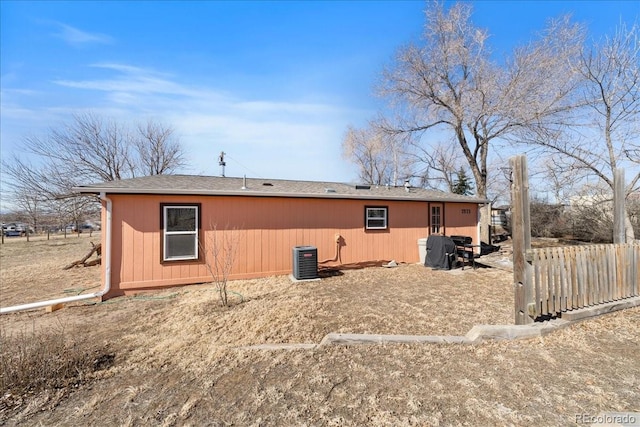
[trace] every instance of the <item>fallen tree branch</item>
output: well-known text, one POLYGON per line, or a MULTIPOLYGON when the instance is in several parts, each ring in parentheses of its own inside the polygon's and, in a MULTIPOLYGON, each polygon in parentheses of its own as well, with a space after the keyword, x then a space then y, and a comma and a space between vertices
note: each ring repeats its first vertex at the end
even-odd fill
POLYGON ((95 244, 91 241, 92 248, 90 252, 81 259, 72 263, 68 265, 63 268, 65 270, 71 269, 71 268, 80 266, 85 267, 93 266, 101 264, 101 243, 95 244), (93 260, 88 261, 95 252, 97 254, 97 258, 93 260))

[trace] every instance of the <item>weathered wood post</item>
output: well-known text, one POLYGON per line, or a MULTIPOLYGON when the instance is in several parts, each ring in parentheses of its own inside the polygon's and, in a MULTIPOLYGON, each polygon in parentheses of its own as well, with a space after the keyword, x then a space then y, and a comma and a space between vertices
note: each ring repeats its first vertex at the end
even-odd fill
POLYGON ((626 212, 625 205, 625 182, 624 169, 619 168, 614 171, 614 195, 613 199, 614 203, 614 216, 613 239, 613 243, 616 244, 626 243, 625 216, 626 212))
POLYGON ((534 297, 531 271, 532 267, 526 259, 526 251, 531 249, 530 215, 528 174, 526 158, 523 154, 510 159, 512 174, 511 196, 512 204, 512 231, 513 253, 515 325, 521 325, 533 323, 533 318, 529 313, 529 304, 534 304, 534 297))

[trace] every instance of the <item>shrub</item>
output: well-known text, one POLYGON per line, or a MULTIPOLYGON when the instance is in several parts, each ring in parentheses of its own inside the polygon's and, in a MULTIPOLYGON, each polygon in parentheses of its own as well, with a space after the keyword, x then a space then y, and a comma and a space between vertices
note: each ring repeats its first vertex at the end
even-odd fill
POLYGON ((597 243, 613 243, 613 219, 611 210, 599 205, 590 205, 588 206, 582 206, 574 208, 571 213, 572 225, 571 229, 574 239, 586 242, 597 243))
POLYGON ((93 372, 108 367, 113 363, 114 355, 69 341, 65 335, 62 328, 40 332, 33 330, 29 332, 22 331, 9 336, 4 330, 0 330, 0 388, 6 396, 22 396, 26 394, 32 394, 47 389, 57 389, 81 383, 93 372))
POLYGON ((535 237, 562 237, 566 232, 566 219, 564 213, 564 207, 561 205, 549 204, 544 202, 533 200, 530 205, 530 214, 531 234, 535 237))

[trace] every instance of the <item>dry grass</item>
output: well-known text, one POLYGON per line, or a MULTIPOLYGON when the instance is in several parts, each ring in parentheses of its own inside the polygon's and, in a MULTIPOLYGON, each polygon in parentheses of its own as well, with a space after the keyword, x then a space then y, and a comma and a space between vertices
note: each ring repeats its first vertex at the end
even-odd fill
POLYGON ((0 397, 0 407, 20 407, 24 396, 32 396, 48 390, 64 390, 75 387, 91 378, 91 374, 96 371, 107 367, 113 362, 113 355, 86 345, 79 345, 67 335, 62 327, 56 327, 45 331, 25 330, 8 335, 0 330, 0 387, 4 392, 0 397))
POLYGON ((76 268, 66 271, 61 268, 81 258, 92 249, 91 242, 100 243, 100 233, 94 233, 90 238, 88 234, 72 235, 52 235, 49 241, 45 236, 31 236, 29 243, 22 237, 5 238, 5 243, 0 248, 0 303, 2 307, 29 302, 35 299, 44 300, 77 294, 87 289, 98 290, 101 283, 99 268, 88 269, 76 268))
MULTIPOLYGON (((113 365, 92 375, 92 382, 80 385, 61 398, 51 389, 24 400, 22 407, 0 410, 0 423, 64 425, 470 425, 575 425, 575 414, 597 414, 606 411, 640 411, 640 309, 627 310, 577 324, 543 338, 476 345, 428 345, 328 346, 308 350, 272 351, 240 349, 244 345, 267 343, 318 343, 327 332, 450 335, 463 335, 475 324, 511 324, 513 300, 510 274, 492 269, 433 271, 418 265, 402 265, 397 268, 372 268, 345 271, 317 282, 291 283, 287 276, 228 283, 233 307, 220 307, 214 286, 190 286, 136 297, 115 299, 99 304, 75 304, 50 314, 37 311, 0 316, 0 327, 10 333, 30 327, 45 328, 59 323, 83 345, 107 346, 115 358, 113 365)), ((49 267, 31 269, 32 277, 21 277, 16 283, 32 282, 32 289, 53 288, 46 293, 54 298, 63 291, 74 273, 87 274, 87 283, 95 283, 95 270, 88 268, 65 272, 53 271, 82 256, 91 246, 83 238, 65 259, 43 263, 49 267)), ((12 273, 5 269, 5 259, 20 259, 20 248, 7 245, 0 248, 2 288, 26 298, 26 290, 12 291, 12 273)))

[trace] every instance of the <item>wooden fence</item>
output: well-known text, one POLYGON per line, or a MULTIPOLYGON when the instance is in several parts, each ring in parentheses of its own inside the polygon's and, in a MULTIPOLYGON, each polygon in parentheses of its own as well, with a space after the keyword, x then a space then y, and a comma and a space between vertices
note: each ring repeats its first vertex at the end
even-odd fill
POLYGON ((513 247, 515 324, 522 325, 573 311, 567 318, 581 316, 576 310, 586 308, 594 312, 625 308, 627 302, 617 302, 639 296, 640 274, 640 243, 625 243, 624 222, 624 172, 616 169, 614 179, 614 226, 613 245, 595 245, 532 249, 531 242, 528 176, 526 158, 522 156, 515 156, 510 161, 512 173, 512 237, 513 247))
POLYGON ((632 297, 639 296, 640 280, 640 243, 631 244, 610 244, 530 249, 526 251, 526 260, 532 268, 527 268, 525 282, 535 290, 531 294, 533 301, 526 302, 529 316, 536 318, 559 315, 564 312, 632 297))

